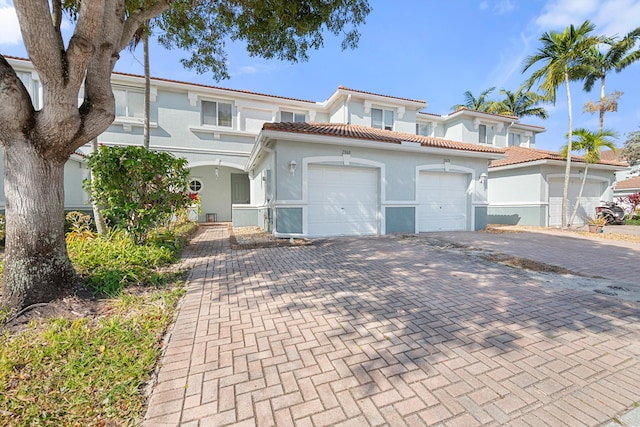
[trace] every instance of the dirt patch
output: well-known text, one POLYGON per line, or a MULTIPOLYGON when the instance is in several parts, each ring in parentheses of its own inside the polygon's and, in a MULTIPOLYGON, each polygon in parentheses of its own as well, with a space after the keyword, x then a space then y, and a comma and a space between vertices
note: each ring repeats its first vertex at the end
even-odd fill
POLYGON ((497 234, 535 232, 557 235, 579 237, 584 238, 622 241, 636 243, 640 243, 640 235, 620 233, 616 232, 616 226, 607 226, 604 233, 594 233, 588 232, 584 226, 577 228, 564 229, 549 227, 523 226, 515 226, 489 225, 482 231, 486 233, 497 234))
POLYGON ((36 329, 37 327, 48 319, 59 318, 69 319, 92 318, 99 318, 109 311, 109 300, 96 298, 89 292, 82 292, 46 303, 40 303, 29 306, 10 316, 5 324, 0 326, 0 331, 6 331, 12 334, 18 333, 26 329, 28 325, 33 324, 36 329))
POLYGON ((504 264, 512 267, 525 269, 530 271, 543 272, 559 274, 570 274, 576 276, 580 276, 580 274, 564 268, 547 264, 532 260, 508 255, 501 253, 492 253, 481 256, 488 261, 504 264))
POLYGON ((301 246, 307 246, 312 244, 311 240, 305 239, 296 239, 292 238, 288 239, 277 238, 259 227, 252 226, 246 227, 229 227, 230 245, 233 250, 242 250, 258 248, 278 247, 301 246))

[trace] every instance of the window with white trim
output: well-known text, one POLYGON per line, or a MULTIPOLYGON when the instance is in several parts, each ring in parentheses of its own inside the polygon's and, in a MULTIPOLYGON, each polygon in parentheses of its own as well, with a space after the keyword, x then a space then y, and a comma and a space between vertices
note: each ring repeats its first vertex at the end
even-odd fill
POLYGON ((479 132, 478 133, 479 137, 478 142, 484 144, 488 143, 487 138, 487 126, 483 124, 480 124, 478 128, 479 132))
POLYGON ((201 123, 204 125, 208 125, 224 127, 232 127, 233 118, 232 117, 232 103, 206 101, 201 101, 202 112, 201 123))
POLYGON ((429 123, 425 124, 420 123, 416 123, 416 135, 429 136, 431 135, 431 126, 429 123))
POLYGON ((518 133, 510 133, 509 136, 508 146, 520 146, 521 144, 522 139, 522 135, 518 133))
POLYGON ((20 79, 27 90, 31 98, 34 109, 38 110, 42 108, 40 100, 40 94, 39 92, 40 84, 38 80, 34 80, 31 72, 16 72, 17 77, 20 79))
POLYGON ((372 127, 378 129, 393 130, 394 124, 394 112, 391 110, 387 110, 372 108, 371 111, 372 123, 372 127))
POLYGON ((201 180, 197 178, 191 178, 189 181, 188 186, 189 190, 194 193, 198 193, 202 190, 203 184, 201 180))
POLYGON ((142 90, 128 89, 113 89, 116 106, 116 117, 138 118, 143 120, 144 116, 144 94, 142 90))
POLYGON ((305 114, 300 113, 296 113, 288 111, 281 111, 280 116, 281 114, 281 122, 295 122, 302 123, 306 121, 306 119, 305 114))

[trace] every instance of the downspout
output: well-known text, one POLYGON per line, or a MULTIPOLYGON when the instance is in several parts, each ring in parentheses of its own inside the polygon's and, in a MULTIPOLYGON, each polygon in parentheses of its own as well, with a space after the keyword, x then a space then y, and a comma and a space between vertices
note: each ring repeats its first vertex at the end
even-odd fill
MULTIPOLYGON (((277 200, 277 184, 276 186, 277 178, 277 152, 270 148, 266 147, 266 143, 263 149, 267 152, 273 154, 271 164, 270 166, 272 171, 271 176, 271 181, 270 185, 272 193, 270 200, 266 201, 265 199, 266 212, 265 225, 266 225, 265 229, 273 234, 275 232, 274 227, 274 213, 275 215, 274 201, 277 200)), ((266 195, 266 188, 265 190, 265 197, 266 195)))
POLYGON ((506 133, 506 147, 509 147, 509 139, 510 131, 511 127, 515 124, 515 121, 513 121, 507 126, 506 133))
POLYGON ((348 94, 344 104, 344 112, 343 123, 350 124, 350 123, 349 116, 350 118, 349 111, 349 106, 352 95, 353 94, 348 94))

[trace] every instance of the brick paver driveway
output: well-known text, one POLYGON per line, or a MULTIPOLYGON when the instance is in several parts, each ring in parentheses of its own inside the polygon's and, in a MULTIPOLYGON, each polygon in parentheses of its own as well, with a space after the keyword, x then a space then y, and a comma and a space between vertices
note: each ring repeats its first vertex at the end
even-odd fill
POLYGON ((226 229, 207 228, 188 249, 186 262, 194 265, 188 284, 188 291, 171 334, 145 421, 146 426, 254 426, 328 426, 428 425, 597 426, 640 401, 640 311, 637 304, 587 291, 547 287, 538 276, 458 252, 429 245, 424 237, 337 238, 314 242, 313 246, 235 251, 228 249, 226 229))

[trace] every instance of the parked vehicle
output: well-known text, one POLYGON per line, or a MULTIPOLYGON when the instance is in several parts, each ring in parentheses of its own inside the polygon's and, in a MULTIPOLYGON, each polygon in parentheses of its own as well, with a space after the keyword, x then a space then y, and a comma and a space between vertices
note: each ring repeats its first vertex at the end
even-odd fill
POLYGON ((596 208, 596 215, 601 217, 606 220, 606 225, 624 225, 626 222, 625 216, 626 216, 624 209, 614 202, 607 202, 602 205, 597 207, 596 208))

